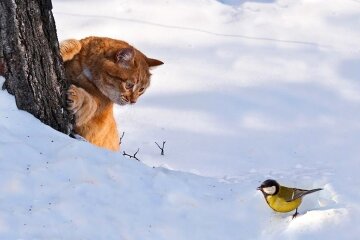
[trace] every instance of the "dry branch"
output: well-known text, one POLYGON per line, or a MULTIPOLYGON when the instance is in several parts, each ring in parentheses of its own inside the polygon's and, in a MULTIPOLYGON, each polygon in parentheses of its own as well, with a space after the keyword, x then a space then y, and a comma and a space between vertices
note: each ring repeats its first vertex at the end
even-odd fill
POLYGON ((121 145, 123 137, 124 137, 125 132, 123 132, 122 135, 119 140, 119 145, 121 145))
POLYGON ((160 146, 156 141, 155 143, 161 151, 161 155, 164 155, 164 146, 166 142, 167 141, 163 141, 162 146, 161 148, 160 146))
POLYGON ((139 151, 139 147, 138 150, 132 155, 127 154, 124 150, 123 152, 123 156, 127 156, 131 158, 129 159, 133 158, 137 160, 137 161, 141 161, 136 157, 136 155, 139 151))

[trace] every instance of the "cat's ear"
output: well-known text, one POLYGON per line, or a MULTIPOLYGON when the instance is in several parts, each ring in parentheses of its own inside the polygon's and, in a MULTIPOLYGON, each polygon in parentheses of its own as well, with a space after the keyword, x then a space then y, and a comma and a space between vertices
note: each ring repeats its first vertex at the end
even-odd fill
POLYGON ((150 58, 146 58, 146 61, 149 67, 154 67, 164 64, 162 61, 155 59, 150 58))
POLYGON ((134 60, 134 57, 135 53, 134 48, 130 47, 122 49, 121 49, 116 53, 115 60, 116 62, 121 64, 127 67, 133 64, 134 60))

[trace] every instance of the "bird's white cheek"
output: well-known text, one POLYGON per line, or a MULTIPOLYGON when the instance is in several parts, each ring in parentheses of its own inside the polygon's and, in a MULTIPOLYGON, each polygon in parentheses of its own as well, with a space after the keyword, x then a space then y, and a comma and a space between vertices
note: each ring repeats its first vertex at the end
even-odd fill
POLYGON ((274 186, 270 187, 263 188, 263 191, 267 194, 271 195, 275 193, 276 191, 276 187, 274 186))

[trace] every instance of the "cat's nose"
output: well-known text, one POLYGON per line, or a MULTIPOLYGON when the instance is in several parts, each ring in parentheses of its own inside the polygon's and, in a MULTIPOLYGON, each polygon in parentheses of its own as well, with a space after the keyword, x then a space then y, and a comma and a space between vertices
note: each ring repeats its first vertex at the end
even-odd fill
POLYGON ((136 103, 136 99, 131 99, 130 102, 132 104, 136 103))

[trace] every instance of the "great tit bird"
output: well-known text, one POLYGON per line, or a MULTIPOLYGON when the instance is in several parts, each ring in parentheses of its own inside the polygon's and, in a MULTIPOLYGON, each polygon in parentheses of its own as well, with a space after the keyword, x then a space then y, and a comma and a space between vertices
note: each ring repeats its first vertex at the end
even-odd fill
POLYGON ((294 219, 298 214, 297 210, 300 205, 302 201, 302 197, 305 195, 322 190, 322 188, 319 188, 310 190, 306 190, 282 186, 274 180, 268 179, 261 184, 257 189, 262 192, 267 203, 274 211, 279 212, 289 212, 295 210, 295 214, 293 216, 294 219))

